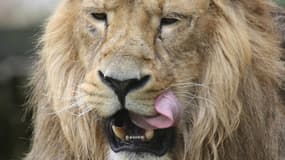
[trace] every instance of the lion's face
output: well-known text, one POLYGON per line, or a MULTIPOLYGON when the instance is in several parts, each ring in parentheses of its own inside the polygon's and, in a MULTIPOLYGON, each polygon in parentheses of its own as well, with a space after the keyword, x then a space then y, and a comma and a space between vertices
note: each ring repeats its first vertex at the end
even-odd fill
POLYGON ((201 2, 184 0, 178 1, 168 1, 164 2, 156 1, 134 1, 134 2, 116 0, 118 1, 84 1, 82 7, 82 14, 80 18, 80 28, 81 34, 78 41, 83 44, 80 50, 80 57, 85 66, 86 70, 85 81, 81 87, 90 97, 85 101, 90 102, 100 103, 100 107, 94 106, 99 115, 105 117, 111 116, 122 108, 121 103, 124 103, 124 107, 132 112, 147 116, 153 116, 157 114, 154 108, 154 101, 161 93, 168 89, 171 89, 172 85, 178 82, 193 82, 198 80, 203 57, 203 53, 202 49, 205 49, 205 37, 208 33, 202 33, 201 29, 203 24, 197 24, 198 17, 209 6, 206 1, 201 2), (112 81, 132 83, 136 83, 130 86, 121 89, 126 91, 120 91, 110 87, 112 81), (188 6, 196 6, 192 8, 188 6), (138 80, 134 82, 130 80, 138 80))
POLYGON ((85 74, 83 79, 78 85, 78 96, 82 98, 85 107, 96 112, 97 116, 103 119, 101 126, 104 130, 110 146, 110 154, 113 159, 125 159, 126 156, 144 157, 148 159, 161 156, 168 160, 175 151, 175 142, 180 143, 183 127, 191 127, 191 113, 195 110, 191 104, 195 104, 195 88, 200 87, 196 84, 201 78, 205 59, 207 52, 210 31, 206 30, 211 24, 210 16, 206 16, 209 6, 209 0, 169 0, 165 1, 153 0, 83 0, 80 5, 80 14, 77 18, 76 37, 76 43, 80 44, 78 49, 80 62, 84 66, 85 74))
POLYGON ((35 105, 35 133, 32 150, 27 159, 134 160, 159 160, 260 159, 279 159, 272 156, 280 150, 276 145, 281 138, 275 137, 283 126, 276 126, 281 122, 281 115, 276 114, 283 105, 279 101, 279 92, 284 66, 280 61, 281 50, 280 43, 272 16, 276 8, 269 0, 109 0, 64 0, 49 21, 40 43, 41 48, 32 79, 33 93, 31 100, 35 105))

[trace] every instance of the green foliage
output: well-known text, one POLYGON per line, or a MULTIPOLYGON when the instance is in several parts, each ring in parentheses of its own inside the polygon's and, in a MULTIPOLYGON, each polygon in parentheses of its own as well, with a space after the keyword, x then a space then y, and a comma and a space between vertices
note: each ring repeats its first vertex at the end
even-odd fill
POLYGON ((277 0, 277 2, 283 5, 285 5, 285 0, 277 0))

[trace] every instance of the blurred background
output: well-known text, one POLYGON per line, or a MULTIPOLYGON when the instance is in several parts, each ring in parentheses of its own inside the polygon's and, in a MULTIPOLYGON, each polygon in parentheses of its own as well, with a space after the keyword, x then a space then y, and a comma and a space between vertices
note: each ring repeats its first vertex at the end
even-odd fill
POLYGON ((27 76, 29 73, 29 67, 31 67, 31 56, 35 51, 35 46, 38 38, 39 38, 42 31, 43 25, 60 0, 0 0, 0 160, 20 160, 29 149, 29 144, 32 130, 31 121, 31 113, 25 115, 25 107, 24 105, 26 96, 25 93, 25 86, 27 82, 27 76))
MULTIPOLYGON (((32 63, 31 56, 36 51, 35 48, 37 41, 41 34, 43 26, 47 18, 52 12, 60 0, 0 0, 0 160, 20 160, 29 149, 32 128, 31 123, 31 114, 29 113, 25 114, 25 86, 27 82, 27 76, 32 63)), ((278 3, 285 6, 285 0, 279 0, 278 3)))

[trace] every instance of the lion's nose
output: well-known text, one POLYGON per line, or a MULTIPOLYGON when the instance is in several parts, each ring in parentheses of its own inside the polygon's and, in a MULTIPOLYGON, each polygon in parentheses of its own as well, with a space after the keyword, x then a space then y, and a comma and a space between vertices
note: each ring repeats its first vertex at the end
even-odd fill
POLYGON ((125 104, 125 98, 127 94, 131 91, 138 89, 142 87, 149 81, 150 77, 150 75, 147 75, 139 79, 133 79, 119 80, 115 78, 107 76, 105 76, 103 72, 99 71, 99 75, 102 82, 111 88, 116 94, 122 106, 126 105, 125 104))

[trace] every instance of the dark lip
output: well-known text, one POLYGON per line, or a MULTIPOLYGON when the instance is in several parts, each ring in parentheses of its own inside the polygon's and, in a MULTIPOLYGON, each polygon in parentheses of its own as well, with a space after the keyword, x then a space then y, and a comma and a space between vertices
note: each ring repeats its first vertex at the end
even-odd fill
MULTIPOLYGON (((105 121, 105 130, 111 149, 116 153, 124 151, 128 152, 139 153, 149 153, 153 154, 157 156, 162 156, 164 155, 173 147, 175 139, 175 128, 159 129, 154 131, 154 137, 151 141, 145 142, 138 141, 126 142, 119 139, 115 136, 112 130, 112 126, 118 118, 122 117, 122 115, 127 115, 123 119, 130 122, 130 120, 128 116, 128 111, 122 110, 116 114, 105 121)), ((131 123, 129 127, 131 127, 128 129, 140 130, 144 130, 137 126, 132 123, 131 123)))

